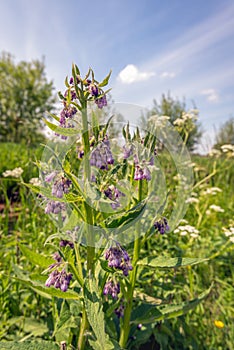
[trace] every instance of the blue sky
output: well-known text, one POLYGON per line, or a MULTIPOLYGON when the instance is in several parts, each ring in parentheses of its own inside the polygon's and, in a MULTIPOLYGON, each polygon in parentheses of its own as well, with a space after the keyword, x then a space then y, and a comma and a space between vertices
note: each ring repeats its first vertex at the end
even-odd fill
POLYGON ((176 0, 153 1, 111 0, 98 1, 52 0, 0 0, 0 51, 7 51, 13 54, 18 61, 45 57, 46 70, 48 78, 53 80, 57 90, 63 88, 64 77, 70 73, 71 63, 76 62, 84 74, 90 65, 95 71, 97 78, 102 79, 111 68, 113 72, 110 82, 115 102, 133 103, 145 107, 151 107, 154 98, 159 99, 162 93, 170 92, 172 96, 181 99, 186 98, 188 108, 194 100, 200 112, 200 120, 205 131, 202 144, 210 144, 214 134, 214 127, 218 128, 223 122, 234 115, 234 0, 208 0, 204 1, 176 0))

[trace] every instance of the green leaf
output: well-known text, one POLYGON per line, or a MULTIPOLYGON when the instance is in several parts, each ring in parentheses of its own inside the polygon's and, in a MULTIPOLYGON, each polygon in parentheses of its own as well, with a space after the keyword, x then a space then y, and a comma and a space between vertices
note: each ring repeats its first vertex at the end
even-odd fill
POLYGON ((64 194, 62 198, 54 197, 56 196, 51 195, 51 189, 44 187, 37 186, 30 184, 26 183, 22 183, 29 188, 34 192, 42 195, 54 201, 61 202, 66 202, 71 203, 80 201, 82 199, 80 196, 76 195, 73 193, 64 194))
POLYGON ((84 285, 84 299, 88 320, 91 326, 96 338, 95 342, 90 339, 90 343, 94 349, 101 350, 116 350, 121 349, 113 344, 105 330, 104 315, 102 307, 102 302, 99 296, 99 291, 98 287, 97 282, 94 278, 90 276, 86 281, 84 285))
POLYGON ((18 342, 20 341, 13 342, 9 341, 11 342, 0 342, 0 349, 3 350, 59 350, 59 346, 55 343, 47 341, 39 341, 41 342, 36 341, 32 341, 18 342))
POLYGON ((124 212, 121 214, 114 215, 110 217, 103 222, 104 227, 111 228, 119 228, 122 226, 124 226, 130 223, 137 218, 142 214, 145 208, 147 201, 145 200, 143 200, 135 206, 126 212, 124 212))
POLYGON ((56 125, 50 122, 45 119, 43 119, 43 120, 48 127, 53 131, 61 135, 68 136, 77 136, 79 132, 77 129, 73 128, 64 128, 56 125))
POLYGON ((77 300, 81 298, 81 296, 77 293, 71 290, 71 291, 62 292, 60 289, 57 289, 53 287, 52 287, 33 286, 31 288, 35 291, 39 293, 43 293, 44 295, 48 294, 47 295, 54 297, 65 299, 70 299, 77 300))
POLYGON ((155 298, 139 291, 134 291, 134 299, 141 301, 141 302, 153 305, 158 305, 162 304, 163 300, 158 298, 155 298))
POLYGON ((184 266, 190 266, 198 264, 205 261, 210 260, 207 258, 195 258, 177 257, 173 258, 163 257, 154 258, 156 257, 147 257, 143 259, 138 261, 137 264, 154 268, 158 267, 167 268, 172 268, 184 266))
POLYGON ((112 73, 112 71, 111 69, 108 75, 107 75, 99 85, 99 87, 103 87, 107 85, 109 81, 109 79, 112 73))
POLYGON ((66 99, 61 92, 60 90, 58 93, 59 98, 63 100, 67 100, 66 99))
POLYGON ((49 112, 47 113, 54 119, 59 122, 60 119, 61 118, 56 115, 49 112))
MULTIPOLYGON (((61 311, 59 315, 58 320, 55 327, 54 334, 61 333, 63 333, 62 334, 64 338, 64 330, 66 333, 67 337, 69 337, 69 333, 68 329, 73 328, 77 328, 79 324, 79 318, 74 316, 70 311, 68 302, 64 300, 61 307, 61 311)), ((65 338, 62 339, 65 340, 65 338)))
POLYGON ((25 318, 24 323, 24 327, 23 327, 25 332, 30 333, 34 336, 36 337, 43 336, 43 334, 49 331, 46 325, 31 318, 25 318))
POLYGON ((164 305, 157 307, 152 307, 142 316, 135 319, 131 321, 131 323, 136 324, 141 323, 148 324, 163 320, 172 318, 180 316, 195 308, 203 299, 207 297, 210 292, 213 285, 211 285, 209 289, 208 289, 202 293, 196 298, 187 302, 184 302, 180 304, 174 305, 164 305))
POLYGON ((41 266, 43 268, 47 268, 56 261, 52 258, 47 257, 35 252, 29 248, 22 244, 19 244, 19 247, 24 256, 33 264, 41 266))

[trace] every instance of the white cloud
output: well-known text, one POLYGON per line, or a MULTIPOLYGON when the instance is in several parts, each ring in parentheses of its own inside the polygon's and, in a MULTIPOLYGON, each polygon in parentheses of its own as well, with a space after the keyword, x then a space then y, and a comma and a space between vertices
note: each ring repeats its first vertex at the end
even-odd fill
POLYGON ((164 71, 164 72, 160 74, 160 78, 174 78, 176 74, 173 72, 164 71))
POLYGON ((153 72, 140 72, 138 68, 134 65, 133 64, 129 64, 119 73, 118 78, 123 84, 130 84, 139 81, 147 80, 151 77, 155 75, 155 73, 153 72))
POLYGON ((201 90, 201 94, 206 96, 208 101, 211 102, 217 102, 219 100, 219 96, 216 90, 214 89, 207 89, 202 91, 201 90))

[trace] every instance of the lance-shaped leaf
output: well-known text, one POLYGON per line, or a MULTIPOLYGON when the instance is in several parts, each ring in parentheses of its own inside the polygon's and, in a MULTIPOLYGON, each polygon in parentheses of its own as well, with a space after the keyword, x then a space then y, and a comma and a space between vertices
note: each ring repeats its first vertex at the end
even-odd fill
POLYGON ((133 221, 134 220, 138 218, 138 220, 143 213, 146 206, 147 201, 145 200, 143 200, 135 206, 126 212, 124 212, 120 214, 114 215, 110 217, 103 222, 103 226, 109 228, 120 228, 128 224, 131 224, 133 221))
POLYGON ((183 257, 174 257, 176 258, 160 257, 157 258, 153 257, 146 257, 145 259, 139 260, 137 264, 140 265, 147 266, 153 268, 161 267, 162 268, 174 268, 184 266, 190 266, 198 264, 205 261, 210 260, 207 258, 193 258, 187 257, 189 258, 183 257))
POLYGON ((34 192, 42 195, 45 197, 54 201, 61 202, 66 202, 70 203, 77 202, 84 199, 81 198, 81 197, 72 193, 64 194, 62 198, 59 198, 55 196, 51 195, 51 189, 45 187, 32 185, 33 184, 24 183, 23 184, 29 188, 34 192))
POLYGON ((26 341, 22 342, 16 341, 0 342, 0 349, 3 350, 58 350, 60 349, 58 344, 52 342, 40 340, 41 341, 26 341))
POLYGON ((99 291, 98 287, 97 282, 94 278, 90 276, 86 281, 84 285, 84 299, 88 320, 96 338, 96 341, 89 341, 93 348, 97 350, 112 350, 116 349, 117 350, 121 348, 115 346, 117 345, 113 343, 109 337, 109 335, 105 332, 104 313, 102 307, 102 302, 99 296, 99 291))
POLYGON ((50 265, 54 263, 55 261, 53 258, 47 257, 35 252, 29 248, 22 244, 19 244, 19 247, 24 256, 33 264, 41 266, 43 268, 48 268, 49 266, 50 265))
POLYGON ((110 75, 111 77, 112 70, 110 70, 109 74, 105 77, 101 83, 99 83, 99 87, 103 87, 107 85, 109 81, 110 75))
POLYGON ((31 286, 32 289, 39 294, 43 296, 48 298, 48 296, 60 298, 70 300, 77 300, 81 298, 81 296, 77 293, 71 290, 69 291, 64 292, 59 289, 57 289, 53 287, 34 286, 33 286, 31 286))
POLYGON ((212 284, 209 289, 208 289, 202 293, 196 298, 187 302, 184 302, 180 304, 174 305, 164 305, 156 307, 150 307, 147 312, 143 315, 131 321, 132 324, 137 324, 141 323, 148 324, 156 322, 167 319, 169 319, 180 316, 195 308, 201 301, 207 297, 211 290, 212 286, 212 284))
POLYGON ((78 130, 75 128, 64 128, 56 125, 50 122, 45 119, 44 120, 45 124, 53 131, 61 135, 66 136, 75 136, 79 134, 79 130, 78 130))

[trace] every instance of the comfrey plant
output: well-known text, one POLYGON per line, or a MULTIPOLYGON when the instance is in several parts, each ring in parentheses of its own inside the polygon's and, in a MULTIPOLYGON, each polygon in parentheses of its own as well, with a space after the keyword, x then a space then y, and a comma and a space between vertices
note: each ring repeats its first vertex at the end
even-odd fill
MULTIPOLYGON (((52 259, 44 257, 22 245, 21 250, 31 260, 46 269, 43 272, 44 284, 37 279, 26 280, 40 295, 58 298, 58 317, 55 321, 54 336, 68 346, 81 350, 86 349, 125 349, 136 348, 140 343, 148 340, 149 334, 138 336, 148 324, 153 329, 160 320, 180 315, 194 307, 207 295, 209 290, 187 303, 171 305, 169 300, 160 300, 156 298, 155 292, 149 296, 144 289, 145 283, 140 282, 147 268, 154 273, 161 267, 172 268, 200 263, 203 259, 178 257, 174 258, 160 257, 151 252, 147 244, 150 239, 161 239, 170 234, 184 212, 185 195, 191 186, 191 167, 188 167, 188 159, 184 145, 178 150, 179 139, 162 120, 141 134, 138 128, 132 129, 129 124, 122 127, 123 142, 108 139, 108 129, 111 118, 104 124, 99 123, 96 111, 106 108, 108 91, 103 90, 108 83, 110 74, 101 82, 97 81, 91 68, 83 78, 77 66, 73 64, 71 77, 65 79, 66 93, 59 93, 62 109, 59 115, 50 114, 57 124, 44 120, 47 125, 55 134, 55 138, 46 145, 43 157, 38 165, 40 169, 40 186, 28 184, 31 189, 37 193, 44 211, 56 223, 57 233, 48 237, 46 243, 51 245, 54 250, 52 259), (183 180, 175 191, 179 199, 174 199, 174 208, 169 218, 163 216, 167 203, 168 192, 156 150, 158 139, 171 149, 171 154, 175 161, 179 175, 183 180)), ((152 292, 157 287, 152 284, 152 292)))

